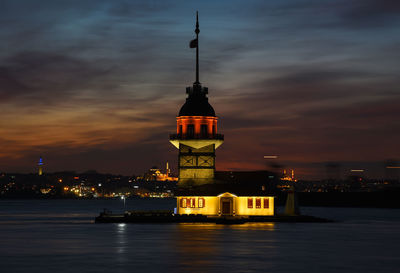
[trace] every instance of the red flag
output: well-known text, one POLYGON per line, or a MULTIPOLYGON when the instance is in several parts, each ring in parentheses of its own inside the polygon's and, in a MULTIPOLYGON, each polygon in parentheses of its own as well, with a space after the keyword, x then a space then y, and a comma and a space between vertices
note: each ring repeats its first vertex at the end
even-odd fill
POLYGON ((190 48, 197 48, 198 44, 198 40, 196 39, 192 40, 190 42, 190 48))

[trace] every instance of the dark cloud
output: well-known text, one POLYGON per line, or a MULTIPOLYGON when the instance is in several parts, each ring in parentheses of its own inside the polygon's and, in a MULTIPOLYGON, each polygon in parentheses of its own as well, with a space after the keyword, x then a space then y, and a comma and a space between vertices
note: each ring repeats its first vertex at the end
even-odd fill
POLYGON ((323 176, 323 167, 312 168, 312 161, 317 157, 323 161, 349 159, 359 163, 368 158, 383 160, 390 155, 398 158, 400 149, 396 137, 400 132, 400 124, 392 117, 399 116, 400 94, 397 89, 399 82, 397 78, 389 76, 383 71, 377 74, 367 70, 338 68, 330 69, 322 66, 310 65, 280 68, 274 72, 272 77, 237 88, 244 90, 253 89, 254 93, 241 93, 237 95, 218 99, 218 103, 230 105, 222 108, 221 126, 227 134, 225 147, 221 148, 220 155, 223 159, 224 167, 231 165, 238 167, 243 157, 248 158, 247 164, 261 168, 263 154, 279 154, 288 165, 301 170, 300 174, 312 177, 308 172, 312 169, 314 173, 314 177, 323 176), (236 145, 232 143, 242 143, 242 145, 236 145), (304 167, 301 162, 309 167, 304 167))
MULTIPOLYGON (((279 31, 281 35, 292 34, 309 32, 313 33, 317 30, 330 28, 348 30, 357 30, 381 27, 394 27, 398 24, 399 8, 397 1, 388 0, 383 1, 375 0, 363 0, 347 1, 343 0, 333 1, 318 1, 302 0, 304 1, 267 2, 261 3, 247 10, 248 16, 252 16, 261 24, 257 26, 273 33, 279 31), (280 19, 285 16, 285 20, 280 19)), ((252 29, 245 29, 248 31, 252 29)))
POLYGON ((399 98, 398 36, 393 35, 398 25, 399 5, 394 1, 302 1, 229 1, 195 3, 187 1, 178 4, 171 1, 52 1, 2 1, 0 11, 0 40, 0 101, 3 118, 0 125, 0 142, 3 146, 0 162, 4 168, 26 170, 41 153, 47 158, 47 166, 52 170, 68 169, 131 173, 144 171, 147 167, 176 157, 175 148, 168 143, 168 134, 175 130, 175 117, 185 98, 185 87, 194 82, 194 51, 188 48, 188 41, 194 37, 194 11, 200 9, 201 82, 210 88, 210 101, 220 118, 219 127, 227 139, 218 151, 217 167, 224 169, 251 169, 264 168, 263 153, 279 153, 288 165, 298 166, 305 175, 321 167, 316 162, 337 161, 363 162, 372 154, 374 163, 389 157, 397 158, 399 149, 396 140, 400 134, 397 122, 399 98))
POLYGON ((109 74, 109 69, 102 69, 98 66, 69 56, 39 52, 22 52, 6 59, 0 67, 0 91, 2 96, 12 97, 23 96, 34 96, 33 99, 47 100, 46 98, 52 97, 56 100, 60 100, 60 96, 64 96, 70 92, 77 92, 85 88, 96 80, 103 79, 109 74))
MULTIPOLYGON (((347 9, 344 8, 339 14, 345 25, 349 27, 361 28, 382 27, 394 25, 399 25, 400 21, 400 2, 395 0, 357 0, 359 1, 354 1, 349 5, 343 5, 343 7, 347 7, 347 9)), ((346 4, 349 2, 345 0, 346 4)))
POLYGON ((9 99, 19 93, 28 92, 30 91, 30 88, 13 76, 12 72, 8 69, 4 67, 0 67, 0 98, 2 102, 5 102, 9 99))
MULTIPOLYGON (((136 17, 145 18, 151 18, 150 14, 158 13, 163 12, 167 12, 174 5, 171 3, 167 3, 164 1, 118 1, 120 2, 115 2, 110 5, 108 9, 109 14, 113 16, 121 17, 125 17, 127 20, 132 21, 132 18, 138 18, 136 17)), ((167 22, 164 20, 161 22, 167 22)))

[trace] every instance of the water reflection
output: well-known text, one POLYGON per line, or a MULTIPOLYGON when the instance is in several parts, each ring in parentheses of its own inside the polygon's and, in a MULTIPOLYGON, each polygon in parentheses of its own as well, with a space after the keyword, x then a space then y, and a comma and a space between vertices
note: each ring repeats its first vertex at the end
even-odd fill
POLYGON ((217 256, 220 250, 218 246, 217 239, 218 231, 224 228, 223 226, 214 224, 177 224, 177 232, 173 235, 177 236, 171 241, 174 241, 177 254, 178 263, 185 268, 193 269, 194 268, 202 268, 206 273, 208 268, 214 265, 213 257, 217 256))
POLYGON ((203 231, 212 231, 225 229, 242 230, 258 230, 273 231, 275 228, 275 223, 271 222, 272 223, 247 223, 235 225, 225 225, 209 223, 182 223, 177 225, 180 231, 192 233, 200 230, 203 231))
POLYGON ((123 223, 120 223, 116 225, 117 230, 116 235, 117 233, 117 238, 116 251, 119 256, 118 257, 121 261, 124 260, 124 255, 122 255, 126 252, 127 246, 127 233, 126 235, 127 224, 123 223))
POLYGON ((257 230, 270 231, 274 231, 275 229, 275 223, 244 223, 246 224, 236 225, 232 225, 228 226, 232 229, 239 230, 257 230))
MULTIPOLYGON (((175 237, 172 241, 177 255, 177 262, 185 270, 195 271, 200 268, 202 272, 214 271, 216 267, 218 268, 222 260, 229 259, 243 252, 249 252, 249 249, 243 249, 243 244, 246 240, 246 234, 250 231, 258 231, 260 235, 266 235, 265 232, 275 231, 275 223, 249 223, 238 225, 199 224, 183 223, 176 225, 175 237)), ((266 244, 264 247, 273 251, 274 246, 266 244)), ((260 242, 266 243, 265 236, 260 236, 260 242)))

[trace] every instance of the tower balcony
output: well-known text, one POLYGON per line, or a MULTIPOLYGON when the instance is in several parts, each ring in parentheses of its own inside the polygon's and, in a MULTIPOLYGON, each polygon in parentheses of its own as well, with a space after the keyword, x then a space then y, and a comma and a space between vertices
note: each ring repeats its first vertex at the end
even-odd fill
POLYGON ((219 147, 224 141, 224 135, 220 134, 170 134, 170 141, 178 150, 181 144, 197 149, 210 145, 214 145, 215 149, 219 147))
POLYGON ((224 135, 222 134, 170 134, 170 140, 224 140, 224 135))

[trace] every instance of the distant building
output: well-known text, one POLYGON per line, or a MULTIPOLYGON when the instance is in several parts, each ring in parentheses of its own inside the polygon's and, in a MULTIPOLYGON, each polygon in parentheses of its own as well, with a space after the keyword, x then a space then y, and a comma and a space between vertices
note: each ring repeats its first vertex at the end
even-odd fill
POLYGON ((171 170, 170 172, 168 161, 166 164, 166 170, 164 174, 161 170, 155 166, 150 169, 149 170, 149 171, 145 173, 143 178, 144 178, 145 181, 178 181, 178 177, 175 177, 171 176, 171 170))
POLYGON ((297 179, 295 179, 294 171, 295 170, 291 169, 291 173, 290 175, 288 174, 286 169, 283 170, 283 175, 281 179, 283 181, 297 182, 297 179))
POLYGON ((40 155, 38 165, 38 174, 39 176, 43 175, 43 167, 44 165, 42 157, 40 155))

